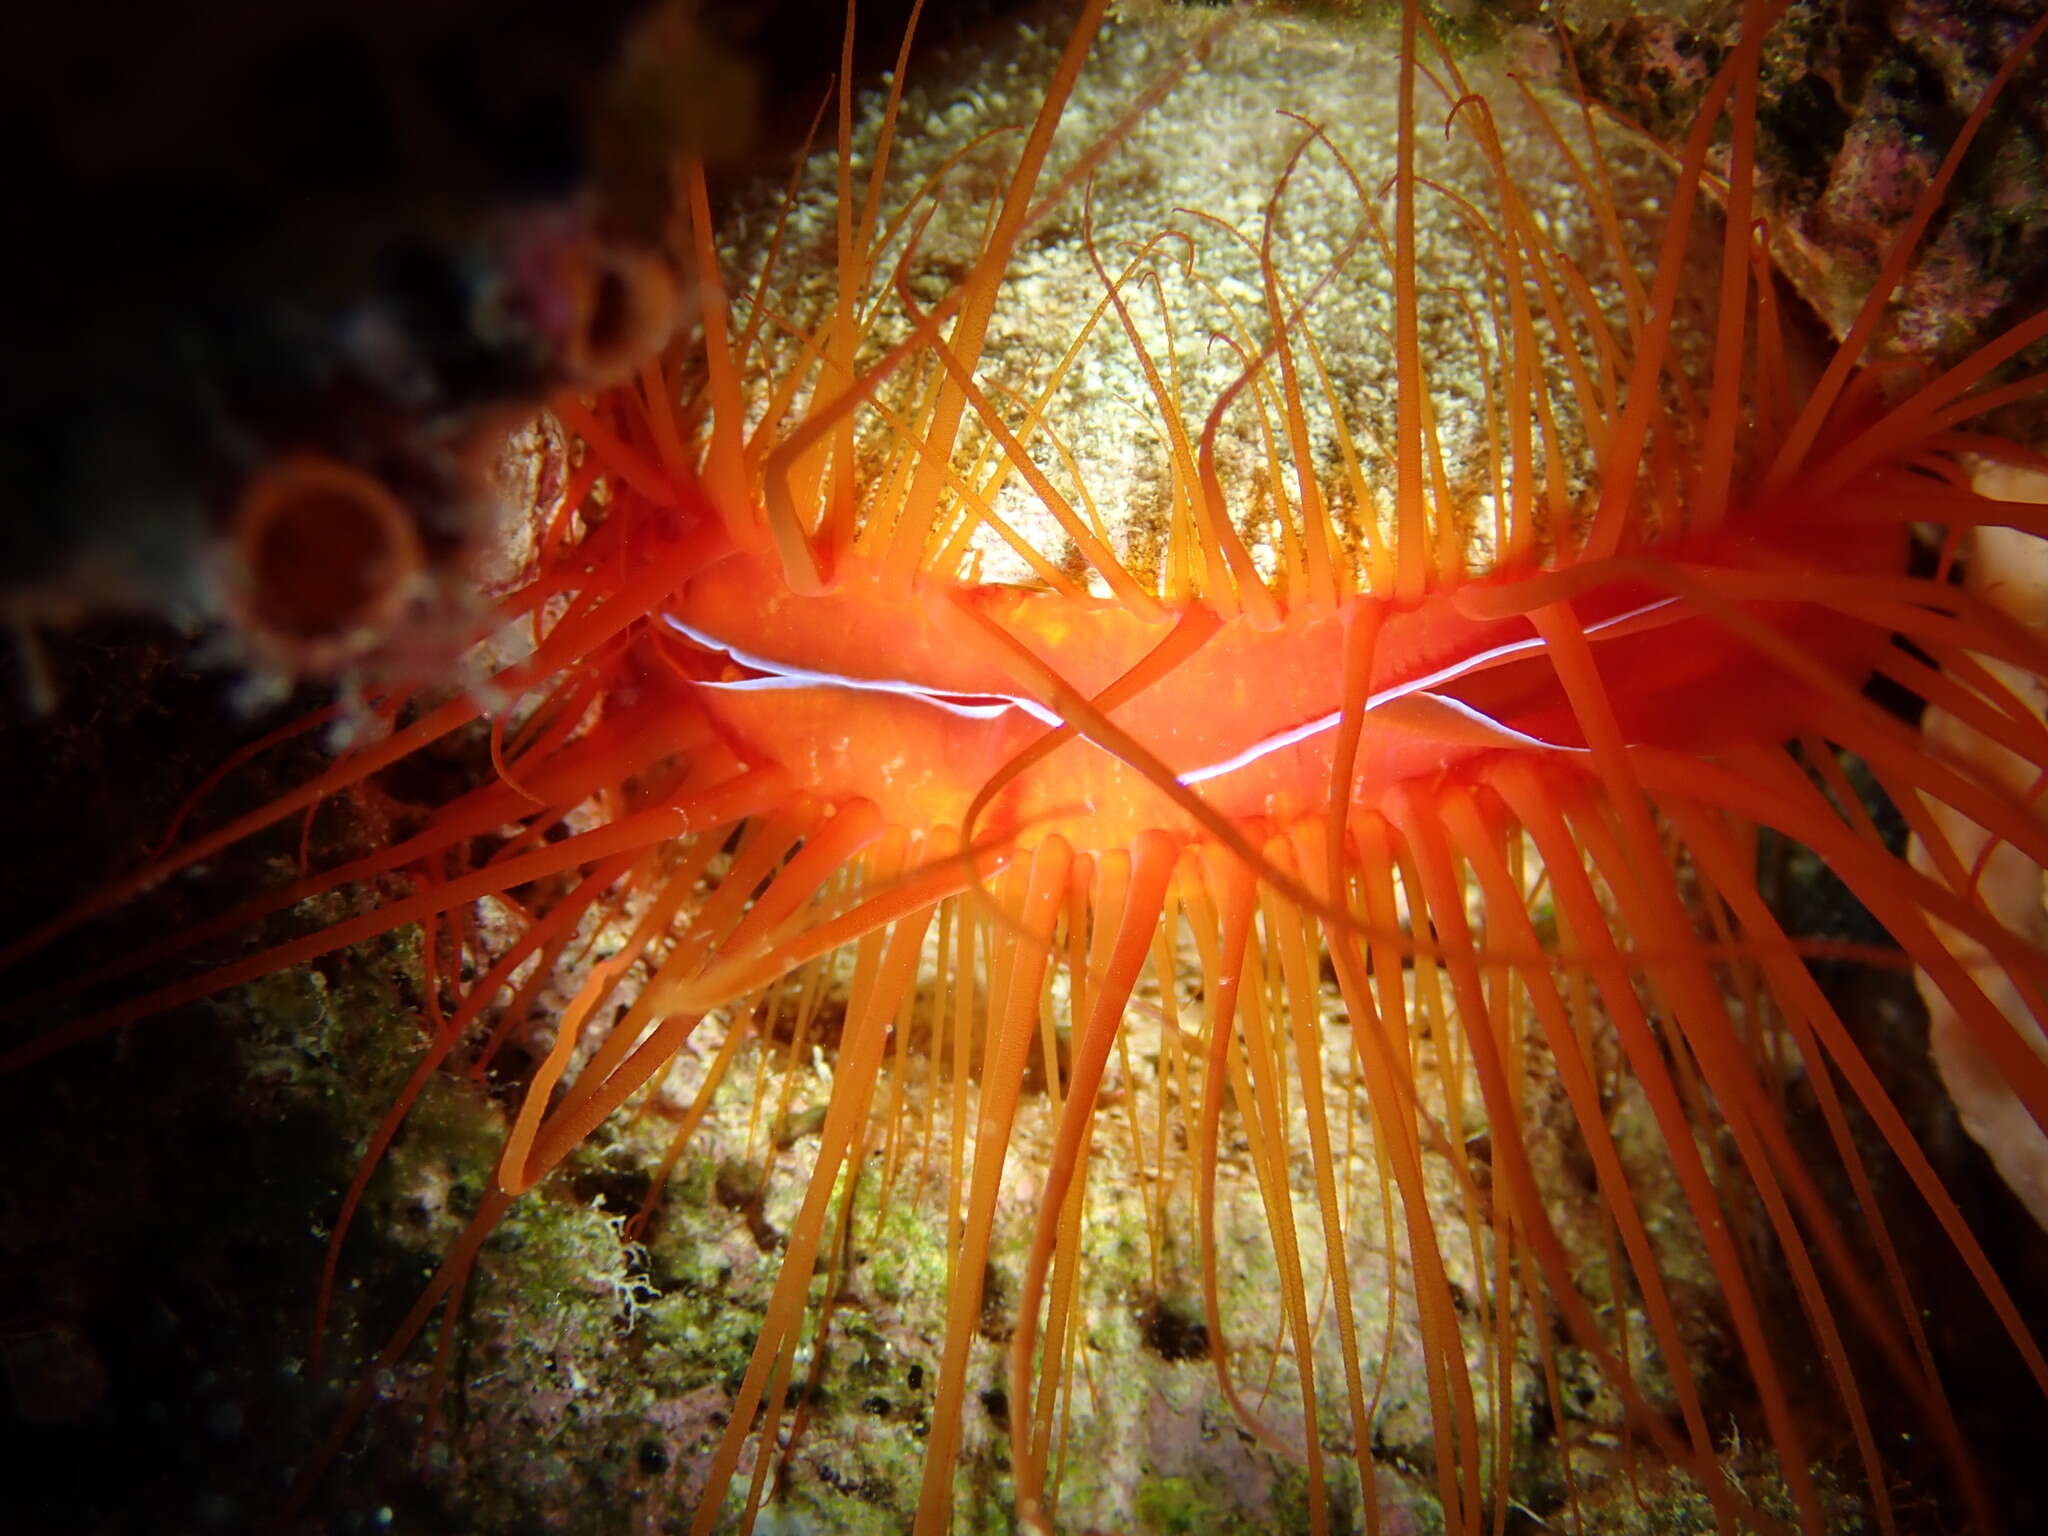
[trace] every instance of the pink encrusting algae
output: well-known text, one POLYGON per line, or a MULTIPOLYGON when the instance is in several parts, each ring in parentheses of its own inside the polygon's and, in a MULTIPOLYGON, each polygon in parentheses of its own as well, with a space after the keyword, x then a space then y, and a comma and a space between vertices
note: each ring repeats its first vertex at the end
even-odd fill
POLYGON ((1999 1276, 1808 960, 1915 967, 2038 1125, 2048 1124, 2048 1069, 2036 1049, 2048 955, 1983 900, 1944 817, 2048 865, 2036 796, 1941 758, 1864 686, 1888 678, 2048 776, 2048 730, 2008 679, 2048 677, 2048 640, 1951 578, 1963 537, 1982 526, 2048 535, 2048 509, 1975 494, 1962 456, 2034 457, 1975 428, 1982 413, 2040 389, 1995 371, 2048 334, 2042 314, 1917 383, 1860 371, 1872 335, 1990 104, 2039 40, 2035 25, 1969 117, 1844 339, 1808 363, 1769 269, 1752 195, 1760 50, 1781 8, 1753 0, 1645 234, 1621 215, 1612 139, 1584 114, 1464 71, 1412 5, 1399 18, 1391 172, 1374 186, 1337 124, 1295 119, 1251 230, 1205 215, 1114 242, 1095 227, 1094 185, 1194 72, 1263 43, 1259 16, 1159 31, 1152 80, 1075 148, 1070 107, 1106 9, 1086 0, 1029 122, 959 146, 891 206, 902 68, 865 142, 841 93, 822 277, 775 286, 799 241, 778 222, 744 263, 720 248, 700 170, 679 169, 677 246, 698 322, 621 387, 554 405, 579 450, 524 581, 496 609, 531 651, 257 814, 179 848, 19 951, 492 713, 495 778, 444 805, 410 838, 248 904, 233 920, 425 861, 452 869, 354 919, 55 1029, 13 1064, 364 938, 519 893, 512 936, 483 953, 350 1190, 329 1257, 414 1094, 444 1062, 485 1059, 602 916, 618 941, 583 970, 506 1136, 493 1188, 382 1358, 388 1367, 463 1287, 509 1206, 687 1059, 695 1074, 670 1164, 752 1064, 755 1129, 810 1071, 770 1028, 836 995, 845 1012, 759 1333, 714 1449, 680 1484, 697 1532, 754 1523, 788 1445, 863 1161, 884 1158, 890 1199, 935 1204, 947 1258, 916 1530, 951 1529, 966 1407, 986 1366, 984 1278, 1004 1227, 1022 1227, 1021 1279, 1006 1356, 1009 1469, 1020 1523, 1051 1530, 1086 1385, 1090 1171, 1130 1157, 1158 1258, 1173 1219, 1192 1223, 1209 1352, 1227 1409, 1258 1446, 1304 1466, 1307 1528, 1383 1527, 1375 1426, 1395 1354, 1394 1289, 1415 1336, 1444 1528, 1506 1530, 1532 1400, 1550 1407, 1562 1470, 1553 1523, 1600 1528, 1580 1498, 1615 1435, 1689 1478, 1718 1530, 1829 1529, 1839 1454, 1877 1528, 1902 1530, 1872 1395, 1909 1401, 1974 1528, 1998 1528, 1870 1170, 1879 1145, 1952 1244, 1969 1305, 1990 1308, 2044 1393, 2048 1366, 1999 1276), (1150 524, 1120 523, 1059 412, 1096 349, 1117 351, 1159 447, 1150 524), (1095 277, 1093 311, 1025 378, 996 341, 1037 230, 1078 226, 1095 277), (1888 949, 1792 936, 1757 890, 1762 830, 1811 850, 1891 935, 1888 949), (1775 1467, 1771 1491, 1736 1460, 1702 1381, 1673 1225, 1710 1279, 1775 1467), (1329 294, 1354 277, 1381 295, 1394 391, 1386 433, 1355 422, 1329 294), (1448 313, 1480 362, 1480 428, 1454 464, 1434 338, 1448 313), (1485 280, 1447 302, 1422 264, 1419 202, 1446 207, 1485 280), (1592 233, 1570 244, 1503 144, 1516 131, 1548 148, 1592 233), (1312 167, 1351 196, 1335 240, 1291 257, 1283 234, 1312 167), (1803 1063, 1834 1160, 1820 1169, 1783 1120, 1785 1062, 1803 1063), (1853 758, 1905 817, 1927 854, 1911 863, 1882 839, 1842 765, 1853 758), (1257 1324, 1233 1314, 1227 1274, 1255 1235, 1278 1294, 1257 1324), (1644 1208, 1642 1150, 1616 1133, 1620 1079, 1646 1118, 1673 1209, 1644 1208), (1598 1196, 1588 1224, 1548 1188, 1562 1139, 1598 1196), (1219 1217, 1222 1162, 1248 1168, 1261 1234, 1219 1217), (1604 1426, 1571 1426, 1561 1383, 1582 1372, 1612 1401, 1604 1426), (918 260, 957 215, 973 245, 934 289, 918 260), (1004 1209, 1034 1113, 1035 1208, 1004 1209), (1454 188, 1417 164, 1452 141, 1476 179, 1454 188), (1246 261, 1243 282, 1207 277, 1213 247, 1246 261), (1224 317, 1207 332, 1172 310, 1180 294, 1224 317))

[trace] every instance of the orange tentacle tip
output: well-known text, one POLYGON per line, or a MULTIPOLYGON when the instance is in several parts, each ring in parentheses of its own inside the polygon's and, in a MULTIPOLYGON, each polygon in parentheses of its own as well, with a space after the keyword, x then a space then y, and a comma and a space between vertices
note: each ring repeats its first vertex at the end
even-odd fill
MULTIPOLYGON (((936 1534, 1006 1504, 1032 1529, 1247 1528, 1500 1531, 1525 1514, 1550 1529, 1997 1529, 2027 1494, 1998 1433, 2048 1414, 2038 1306, 1997 1192, 1959 1172, 1898 1033, 1917 977, 1947 1054, 1996 1086, 2003 1166, 2048 1145, 2048 929, 2020 893, 2048 862, 2048 654, 2033 605, 2000 597, 2048 529, 2022 496, 1971 489, 1969 454, 2029 458, 1973 418, 2030 394, 1990 366, 2035 336, 2028 317, 1951 371, 1903 387, 1860 370, 1875 307, 1837 344, 1803 329, 1748 231, 1773 6, 1750 0, 1689 135, 1669 152, 1450 47, 1412 5, 1395 33, 1239 9, 1022 29, 978 73, 838 88, 832 148, 793 183, 716 209, 700 174, 677 176, 699 313, 663 363, 627 356, 675 303, 670 267, 589 302, 593 396, 557 405, 582 463, 522 586, 501 596, 494 678, 462 698, 393 700, 397 734, 125 882, 123 899, 320 802, 371 799, 440 753, 470 773, 414 802, 394 850, 336 859, 266 905, 355 902, 263 947, 76 1007, 91 977, 38 994, 66 1011, 14 1064, 365 940, 428 999, 433 1038, 377 1047, 402 1110, 370 1112, 342 1208, 354 1250, 430 1177, 444 1267, 398 1327, 350 1290, 339 1235, 319 1287, 320 1326, 378 1353, 293 1501, 327 1501, 386 1397, 431 1405, 452 1372, 469 1406, 439 1433, 465 1468, 573 1437, 565 1401, 640 1436, 635 1487, 696 1530, 879 1522, 936 1534), (470 1343, 415 1361, 414 1342, 442 1305, 470 1343), (1963 1343, 1938 1307, 1985 1319, 1963 1343), (1989 1416, 1968 1386, 2003 1371, 1989 1416)), ((392 542, 391 506, 343 472, 309 469, 248 513, 254 540, 320 498, 392 542)), ((309 1039, 365 1039, 359 993, 330 979, 309 1039)), ((1907 271, 1952 185, 1932 180, 1881 270, 1907 271)), ((8 956, 20 964, 118 904, 113 895, 47 922, 8 956)), ((264 1002, 250 1025, 272 1060, 288 1037, 264 1002)))

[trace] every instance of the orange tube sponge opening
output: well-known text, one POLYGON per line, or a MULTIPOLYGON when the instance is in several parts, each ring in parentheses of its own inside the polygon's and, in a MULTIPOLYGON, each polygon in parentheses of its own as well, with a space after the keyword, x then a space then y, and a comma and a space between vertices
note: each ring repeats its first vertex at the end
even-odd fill
POLYGON ((233 592, 251 630, 266 643, 309 662, 338 657, 365 634, 377 632, 406 600, 423 566, 420 538, 409 513, 385 486, 365 472, 326 457, 295 456, 261 470, 241 493, 232 528, 233 592))

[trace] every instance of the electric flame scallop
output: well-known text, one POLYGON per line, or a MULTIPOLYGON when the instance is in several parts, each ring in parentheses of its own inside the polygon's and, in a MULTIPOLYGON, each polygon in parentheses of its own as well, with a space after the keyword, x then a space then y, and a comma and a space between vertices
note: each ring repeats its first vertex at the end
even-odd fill
MULTIPOLYGON (((1300 1485, 1306 1529, 1405 1530, 1427 1502, 1450 1530, 1616 1528, 1649 1479, 1716 1529, 1916 1529, 1887 1446, 1903 1415, 1931 1445, 1957 1525, 1998 1530, 2004 1471, 1980 1467, 1944 1384, 1927 1306, 1987 1309, 2043 1392, 2048 1368, 2012 1295, 1809 960, 1909 968, 2001 1101, 2023 1167, 2048 1112, 2038 923, 1983 888, 1986 866, 2042 867, 2048 641, 1961 566, 1992 528, 2033 549, 2048 511, 1972 490, 1972 463, 2040 464, 1980 421, 2040 387, 1998 371, 2048 334, 2037 314, 1947 371, 1874 368, 1873 338, 1985 115, 2039 40, 2028 31, 1965 122, 1842 341, 1816 345, 1772 274, 1754 181, 1759 60, 1779 8, 1752 0, 1689 136, 1666 147, 1446 48, 1412 8, 1381 32, 1239 12, 1063 18, 975 76, 921 78, 833 98, 789 198, 758 198, 715 229, 701 171, 679 167, 676 258, 692 326, 617 388, 553 402, 566 489, 536 509, 528 574, 497 599, 489 681, 450 701, 401 688, 376 704, 393 728, 260 813, 173 851, 27 947, 487 717, 496 772, 401 841, 251 903, 234 920, 397 870, 439 871, 361 917, 55 1028, 15 1054, 28 1059, 401 925, 471 940, 462 982, 339 1213, 322 1296, 346 1273, 349 1218, 414 1096, 445 1065, 482 1070, 554 977, 567 988, 478 1212, 380 1361, 391 1367, 471 1279, 506 1211, 614 1116, 652 1105, 677 1125, 659 1172, 720 1157, 757 1168, 779 1211, 749 1362, 671 1495, 703 1533, 804 1495, 792 1480, 852 1253, 905 1211, 940 1236, 944 1292, 917 1299, 928 1421, 919 1491, 892 1516, 932 1533, 965 1521, 963 1453, 1007 1467, 1004 1497, 1027 1529, 1128 1527, 1149 1453, 1097 1387, 1104 1234, 1137 1227, 1150 1287, 1198 1299, 1215 1421, 1300 1485), (1758 890, 1764 836, 1809 849, 1890 936, 1863 948, 1790 934, 1758 890), (1949 1245, 1947 1297, 1900 1248, 1884 1185, 1949 1245), (1942 747, 1866 688, 1875 678, 1940 712, 1942 747), (1885 841, 1860 784, 1898 808, 1915 851, 1885 841), (1796 1136, 1783 1112, 1796 1073, 1820 1127, 1796 1136), (814 1133, 782 1148, 773 1126, 809 1107, 814 1133)), ((320 1461, 340 1455, 368 1384, 320 1461)))

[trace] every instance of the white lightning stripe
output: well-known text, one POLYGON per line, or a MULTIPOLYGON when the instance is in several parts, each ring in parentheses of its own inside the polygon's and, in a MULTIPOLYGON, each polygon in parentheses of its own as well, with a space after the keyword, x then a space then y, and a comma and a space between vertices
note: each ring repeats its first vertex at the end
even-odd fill
POLYGON ((1428 694, 1422 696, 1485 727, 1489 733, 1504 738, 1504 742, 1537 747, 1550 751, 1589 754, 1590 748, 1574 747, 1554 742, 1508 727, 1464 701, 1446 695, 1428 694))
MULTIPOLYGON (((735 664, 762 675, 745 679, 699 682, 699 687, 734 692, 766 692, 821 687, 904 697, 961 718, 988 720, 1014 708, 1052 727, 1067 723, 1055 712, 1030 697, 993 692, 968 695, 947 693, 903 679, 865 677, 803 668, 748 653, 669 614, 661 615, 663 622, 698 647, 727 655, 735 664)), ((1434 691, 1441 685, 1545 649, 1545 641, 1533 636, 1490 648, 1368 697, 1365 714, 1401 699, 1419 695, 1467 717, 1508 741, 1558 751, 1580 751, 1512 729, 1463 701, 1434 691)), ((1235 772, 1267 756, 1336 728, 1342 720, 1342 708, 1302 724, 1282 730, 1224 759, 1178 775, 1180 785, 1191 786, 1235 772)), ((1585 627, 1588 639, 1632 624, 1680 604, 1676 597, 1666 597, 1585 627)))
POLYGON ((951 694, 901 679, 862 677, 803 668, 747 653, 666 613, 662 615, 664 623, 701 648, 724 654, 739 666, 763 675, 739 680, 699 682, 699 687, 734 692, 761 692, 823 687, 908 698, 962 718, 991 720, 1014 708, 1053 727, 1065 724, 1061 717, 1032 698, 1001 693, 951 694))
MULTIPOLYGON (((1184 786, 1191 786, 1238 770, 1265 756, 1332 729, 1338 724, 1342 713, 1342 709, 1281 732, 1249 747, 1232 757, 1179 775, 1178 782, 1184 786)), ((1368 701, 1367 711, 1373 708, 1376 701, 1368 701)))
MULTIPOLYGON (((1368 697, 1364 714, 1399 699, 1421 693, 1481 721, 1507 736, 1556 750, 1568 750, 1513 730, 1462 702, 1433 692, 1438 685, 1466 677, 1497 664, 1543 650, 1546 644, 1535 636, 1480 652, 1433 672, 1368 697)), ((1181 785, 1190 786, 1242 769, 1261 758, 1336 728, 1342 719, 1342 708, 1305 723, 1279 732, 1222 761, 1199 767, 1179 776, 1181 785)), ((1585 627, 1589 638, 1649 616, 1676 605, 1679 599, 1668 597, 1585 627)))

